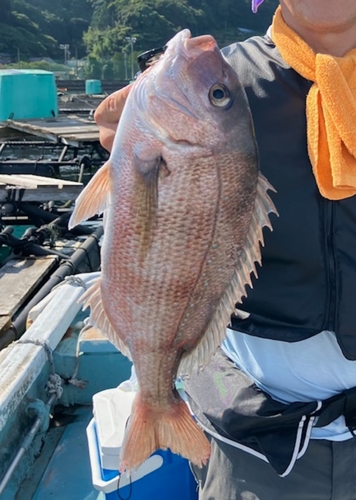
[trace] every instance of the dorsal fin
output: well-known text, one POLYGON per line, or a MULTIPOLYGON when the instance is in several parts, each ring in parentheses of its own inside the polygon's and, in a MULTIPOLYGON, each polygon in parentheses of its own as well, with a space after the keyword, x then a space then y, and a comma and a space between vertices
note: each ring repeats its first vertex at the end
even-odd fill
POLYGON ((70 229, 81 223, 83 221, 103 212, 107 207, 109 203, 111 187, 110 172, 110 162, 108 161, 98 170, 80 194, 76 200, 75 208, 70 218, 68 226, 70 229))
POLYGON ((91 323, 103 333, 108 339, 112 343, 118 348, 120 352, 131 360, 131 356, 130 351, 115 332, 108 318, 107 317, 102 304, 101 291, 101 278, 98 278, 92 281, 92 285, 90 287, 83 295, 80 300, 83 304, 83 310, 90 306, 90 315, 91 323))
POLYGON ((204 335, 194 350, 189 352, 184 355, 179 366, 178 375, 185 376, 204 367, 210 360, 212 356, 225 337, 226 328, 230 321, 231 316, 235 310, 236 303, 241 301, 242 297, 246 294, 246 285, 252 286, 251 277, 251 273, 257 276, 255 262, 261 263, 261 258, 260 245, 264 244, 262 228, 265 226, 272 230, 272 228, 269 218, 269 213, 274 213, 278 215, 277 211, 272 201, 267 193, 268 189, 274 190, 263 175, 259 173, 255 206, 252 216, 249 230, 244 247, 240 255, 238 265, 233 277, 226 289, 204 335))

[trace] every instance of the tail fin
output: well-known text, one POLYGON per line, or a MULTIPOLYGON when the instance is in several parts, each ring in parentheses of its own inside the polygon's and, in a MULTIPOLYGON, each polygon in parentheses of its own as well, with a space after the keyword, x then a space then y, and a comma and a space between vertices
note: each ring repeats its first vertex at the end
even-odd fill
POLYGON ((135 398, 121 453, 120 472, 135 470, 157 449, 167 449, 186 458, 196 465, 201 466, 206 463, 210 455, 210 444, 200 427, 196 424, 185 403, 177 399, 172 406, 164 409, 160 408, 155 408, 143 401, 138 392, 135 398))

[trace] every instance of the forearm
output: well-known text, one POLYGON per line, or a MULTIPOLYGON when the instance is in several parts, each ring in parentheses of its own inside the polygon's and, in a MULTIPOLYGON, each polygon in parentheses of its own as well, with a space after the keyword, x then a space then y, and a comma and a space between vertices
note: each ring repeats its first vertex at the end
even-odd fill
POLYGON ((126 101, 131 88, 131 84, 109 95, 104 101, 103 100, 95 111, 94 118, 99 128, 99 139, 102 146, 109 151, 111 151, 117 127, 126 101))

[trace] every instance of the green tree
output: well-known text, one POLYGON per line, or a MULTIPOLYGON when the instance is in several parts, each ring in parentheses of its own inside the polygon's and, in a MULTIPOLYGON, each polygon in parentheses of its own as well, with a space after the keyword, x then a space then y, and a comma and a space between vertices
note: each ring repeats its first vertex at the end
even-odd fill
POLYGON ((48 57, 63 59, 63 51, 59 48, 59 44, 69 44, 72 57, 83 57, 88 55, 103 66, 116 56, 116 61, 113 67, 114 74, 121 72, 125 52, 131 59, 131 47, 126 37, 135 37, 134 55, 150 48, 164 45, 176 32, 183 28, 189 28, 194 36, 205 33, 211 33, 221 46, 246 36, 239 28, 245 28, 257 33, 263 33, 269 24, 279 0, 265 0, 256 16, 251 11, 251 0, 163 0, 57 0, 53 2, 46 0, 1 0, 0 33, 0 52, 8 52, 15 58, 48 57))

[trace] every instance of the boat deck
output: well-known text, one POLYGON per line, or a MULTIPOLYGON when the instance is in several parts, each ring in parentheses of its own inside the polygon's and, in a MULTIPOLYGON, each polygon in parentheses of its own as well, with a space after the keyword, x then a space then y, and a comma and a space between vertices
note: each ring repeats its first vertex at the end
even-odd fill
POLYGON ((51 299, 38 314, 18 342, 14 342, 0 352, 0 362, 2 377, 0 391, 0 497, 5 500, 105 500, 104 493, 97 491, 93 485, 86 428, 93 417, 92 396, 98 392, 115 387, 130 377, 131 363, 103 335, 91 328, 81 331, 89 311, 82 311, 79 299, 92 279, 98 277, 98 273, 87 272, 75 276, 59 285, 51 299), (51 401, 58 389, 53 386, 50 375, 60 379, 63 391, 57 395, 57 404, 50 410, 51 401), (49 409, 52 417, 48 418, 49 409))
MULTIPOLYGON (((105 466, 111 471, 102 472, 99 453, 95 452, 95 435, 89 433, 89 441, 86 430, 93 417, 93 396, 99 392, 114 388, 130 378, 132 363, 94 328, 83 329, 89 311, 82 311, 79 301, 88 285, 101 275, 97 272, 77 275, 57 288, 51 298, 18 342, 11 343, 0 355, 3 382, 0 392, 0 497, 4 500, 103 500, 107 499, 174 500, 197 500, 197 487, 187 463, 174 457, 169 451, 159 453, 147 460, 146 468, 140 477, 117 476, 115 469, 119 459, 115 445, 105 466), (53 401, 59 402, 55 407, 51 408, 53 401), (145 481, 137 481, 147 475, 145 481), (57 381, 56 388, 53 379, 57 381)), ((112 414, 98 401, 104 415, 104 426, 108 415, 115 416, 120 403, 112 414)), ((101 412, 96 405, 95 414, 98 423, 101 412)), ((121 426, 126 420, 127 416, 121 417, 121 426)), ((123 403, 122 411, 130 411, 123 403)))
POLYGON ((22 484, 14 500, 104 500, 106 495, 94 489, 92 483, 91 472, 86 433, 86 428, 92 417, 92 406, 77 406, 76 407, 66 408, 55 416, 47 433, 44 446, 39 457, 33 465, 27 479, 22 484))

